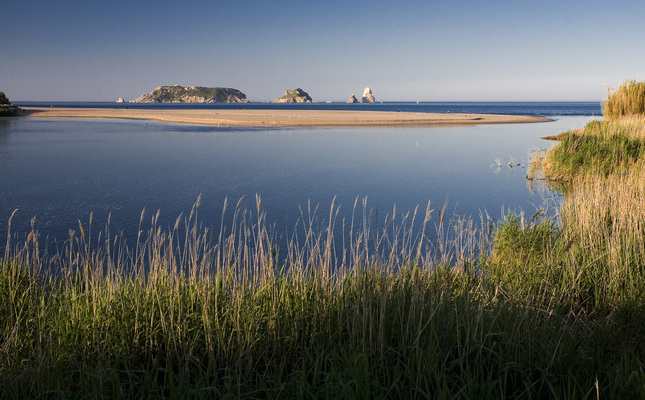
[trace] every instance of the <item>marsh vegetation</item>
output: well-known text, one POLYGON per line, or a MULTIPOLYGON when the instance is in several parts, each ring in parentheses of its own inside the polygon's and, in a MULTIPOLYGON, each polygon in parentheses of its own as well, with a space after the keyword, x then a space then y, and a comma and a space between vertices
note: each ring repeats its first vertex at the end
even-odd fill
POLYGON ((607 98, 603 103, 603 115, 606 120, 614 119, 632 115, 639 115, 641 116, 645 114, 645 82, 632 81, 625 81, 619 88, 614 91, 608 90, 608 94, 607 98))

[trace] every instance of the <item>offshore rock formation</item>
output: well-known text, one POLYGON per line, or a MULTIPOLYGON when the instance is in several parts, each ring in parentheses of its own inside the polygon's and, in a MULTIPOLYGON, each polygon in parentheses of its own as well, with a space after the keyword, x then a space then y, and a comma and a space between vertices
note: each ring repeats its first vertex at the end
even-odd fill
POLYGON ((299 88, 293 89, 286 90, 285 95, 281 97, 274 100, 273 103, 312 103, 312 98, 306 92, 299 88))
POLYGON ((375 99, 370 88, 371 87, 366 87, 363 93, 362 99, 362 103, 375 103, 375 99))
POLYGON ((8 98, 6 96, 4 92, 0 92, 0 117, 10 116, 14 116, 18 114, 22 110, 16 106, 12 105, 8 98))
POLYGON ((248 101, 245 94, 236 89, 228 88, 221 88, 217 87, 213 88, 194 86, 183 87, 179 85, 173 86, 164 86, 158 87, 151 93, 145 94, 134 100, 132 102, 148 103, 152 102, 157 103, 247 103, 248 101))
POLYGON ((359 103, 358 99, 355 96, 355 94, 352 94, 352 95, 347 102, 348 103, 352 104, 355 103, 359 103))
POLYGON ((117 103, 123 103, 125 102, 124 98, 121 97, 120 96, 116 102, 117 103))

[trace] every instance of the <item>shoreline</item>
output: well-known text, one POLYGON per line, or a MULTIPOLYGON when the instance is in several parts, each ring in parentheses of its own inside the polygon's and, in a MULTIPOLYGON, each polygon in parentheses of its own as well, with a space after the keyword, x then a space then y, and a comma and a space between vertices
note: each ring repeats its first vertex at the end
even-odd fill
POLYGON ((151 120, 164 122, 219 126, 252 127, 345 127, 354 126, 375 127, 380 126, 389 127, 465 126, 469 125, 547 122, 553 121, 543 117, 491 114, 449 114, 377 111, 303 110, 188 110, 184 109, 172 110, 151 110, 112 108, 65 108, 23 107, 24 112, 19 115, 29 118, 105 118, 151 120))

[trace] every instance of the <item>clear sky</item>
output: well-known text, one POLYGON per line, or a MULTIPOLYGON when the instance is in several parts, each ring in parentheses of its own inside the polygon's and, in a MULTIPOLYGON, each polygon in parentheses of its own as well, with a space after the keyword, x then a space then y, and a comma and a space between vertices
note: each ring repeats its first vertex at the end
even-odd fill
POLYGON ((344 101, 370 85, 378 101, 458 101, 603 100, 607 86, 615 88, 626 79, 645 80, 645 1, 461 0, 389 1, 367 0, 275 1, 177 1, 14 0, 3 3, 0 18, 0 89, 13 101, 113 101, 122 96, 128 101, 161 85, 187 85, 232 87, 243 91, 251 101, 269 101, 284 94, 285 89, 301 87, 317 101, 344 101))

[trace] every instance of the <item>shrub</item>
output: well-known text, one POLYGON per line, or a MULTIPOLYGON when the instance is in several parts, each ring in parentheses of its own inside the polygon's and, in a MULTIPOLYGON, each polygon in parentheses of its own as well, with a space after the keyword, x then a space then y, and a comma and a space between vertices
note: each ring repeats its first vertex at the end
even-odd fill
POLYGON ((6 96, 4 92, 0 92, 0 104, 7 105, 11 105, 10 101, 9 100, 6 96))

